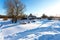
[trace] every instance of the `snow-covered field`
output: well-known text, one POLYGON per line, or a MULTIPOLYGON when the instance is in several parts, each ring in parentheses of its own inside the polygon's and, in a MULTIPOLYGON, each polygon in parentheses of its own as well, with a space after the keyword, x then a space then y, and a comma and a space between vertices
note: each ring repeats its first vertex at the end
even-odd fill
POLYGON ((30 20, 21 20, 16 23, 11 23, 11 21, 9 20, 3 21, 5 20, 0 19, 0 40, 60 40, 60 20, 49 20, 45 19, 39 20, 40 19, 30 20), (26 23, 27 24, 22 24, 22 23, 26 23))

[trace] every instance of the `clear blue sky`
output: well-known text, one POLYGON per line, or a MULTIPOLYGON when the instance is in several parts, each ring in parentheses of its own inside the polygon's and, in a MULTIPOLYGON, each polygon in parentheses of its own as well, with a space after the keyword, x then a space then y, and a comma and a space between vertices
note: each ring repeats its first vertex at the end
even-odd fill
MULTIPOLYGON (((50 15, 54 15, 57 14, 57 12, 60 12, 60 11, 59 11, 60 9, 58 7, 60 5, 60 0, 21 0, 23 4, 24 3, 26 5, 26 9, 25 12, 27 14, 29 15, 31 12, 33 15, 36 15, 36 16, 41 16, 44 12, 45 14, 50 16, 50 15), (56 9, 58 9, 56 10, 56 9), (58 11, 56 12, 56 11, 58 11), (53 13, 53 14, 52 14, 53 13)), ((4 0, 0 0, 0 14, 7 14, 5 13, 5 9, 3 8, 3 2, 4 2, 4 0)))

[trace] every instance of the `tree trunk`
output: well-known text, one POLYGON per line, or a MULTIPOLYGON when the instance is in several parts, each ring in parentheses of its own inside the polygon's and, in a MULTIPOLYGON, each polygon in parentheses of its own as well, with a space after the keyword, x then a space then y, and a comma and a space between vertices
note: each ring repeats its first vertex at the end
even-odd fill
POLYGON ((17 23, 17 17, 13 16, 12 21, 12 23, 17 23))
POLYGON ((17 18, 15 16, 15 23, 17 23, 17 18))

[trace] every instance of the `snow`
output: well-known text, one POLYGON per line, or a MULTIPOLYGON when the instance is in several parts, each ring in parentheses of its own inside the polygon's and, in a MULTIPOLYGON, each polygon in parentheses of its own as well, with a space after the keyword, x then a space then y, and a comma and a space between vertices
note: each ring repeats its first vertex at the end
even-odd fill
POLYGON ((39 35, 33 34, 27 35, 27 37, 25 38, 21 38, 17 40, 31 40, 38 39, 38 37, 40 37, 44 35, 53 35, 60 34, 60 32, 56 33, 58 32, 55 32, 51 31, 53 32, 50 31, 46 32, 48 31, 44 32, 40 32, 36 34, 40 34, 39 35))
POLYGON ((55 28, 60 28, 60 26, 52 26, 55 28))
POLYGON ((38 24, 30 23, 31 24, 21 25, 22 29, 23 28, 30 30, 30 29, 34 29, 40 26, 42 24, 38 24))
POLYGON ((4 37, 2 33, 0 31, 0 40, 4 40, 4 37))
POLYGON ((10 19, 9 20, 5 20, 5 21, 1 19, 0 19, 0 25, 2 25, 1 27, 1 29, 0 29, 1 31, 0 31, 0 38, 1 40, 38 40, 39 37, 42 37, 43 35, 56 35, 56 34, 60 34, 60 30, 58 31, 58 30, 56 30, 55 28, 60 28, 60 21, 59 20, 47 20, 47 19, 42 19, 42 20, 39 19, 39 20, 36 19, 36 20, 20 20, 20 21, 18 21, 18 23, 10 23, 10 19), (31 31, 31 30, 35 30, 35 31, 31 31), (26 24, 23 24, 23 23, 26 23, 26 24), (34 23, 33 21, 35 21, 34 23), (48 30, 47 32, 46 30, 48 30), (52 30, 51 32, 50 30, 52 30), (9 35, 10 37, 8 37, 9 35), (19 36, 21 36, 20 38, 19 36), (30 22, 30 23, 27 23, 30 22), (7 23, 7 24, 4 24, 7 23), (50 27, 50 30, 49 30, 50 27), (23 35, 21 36, 21 35, 23 35), (2 22, 2 23, 1 22, 2 22), (3 24, 3 25, 2 24, 3 24), (44 31, 43 31, 44 30, 44 31), (36 32, 35 31, 36 31, 36 32), (34 33, 35 32, 35 33, 34 33), (24 36, 25 35, 25 36, 24 36), (23 37, 22 37, 23 36, 23 37))
POLYGON ((0 22, 6 22, 11 20, 12 19, 5 20, 4 21, 1 17, 0 22))
POLYGON ((34 40, 35 37, 36 39, 36 35, 34 34, 29 34, 31 35, 27 35, 27 38, 22 38, 17 40, 34 40))
POLYGON ((6 36, 14 34, 20 32, 25 32, 23 31, 34 29, 38 27, 39 25, 40 24, 35 24, 31 23, 33 24, 27 24, 23 25, 25 24, 19 25, 16 27, 16 26, 8 28, 2 29, 3 35, 5 36, 6 34, 6 36), (30 26, 29 27, 29 25, 30 25, 30 26))
POLYGON ((53 32, 49 31, 47 32, 40 32, 41 35, 45 35, 52 34, 50 35, 60 34, 60 32, 56 33, 58 32, 55 32, 51 31, 53 32))
POLYGON ((53 24, 55 22, 49 22, 45 24, 44 24, 41 26, 39 27, 47 27, 53 24))

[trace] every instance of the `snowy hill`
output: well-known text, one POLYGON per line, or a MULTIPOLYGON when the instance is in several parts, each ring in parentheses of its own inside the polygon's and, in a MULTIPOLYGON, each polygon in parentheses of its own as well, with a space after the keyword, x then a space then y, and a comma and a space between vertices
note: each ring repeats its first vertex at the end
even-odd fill
POLYGON ((4 21, 1 19, 0 24, 2 25, 1 28, 0 36, 1 34, 0 40, 57 40, 58 39, 59 40, 60 36, 60 21, 58 20, 49 20, 45 19, 39 20, 40 19, 30 20, 20 20, 16 23, 11 23, 11 21, 9 20, 4 21), (24 23, 26 24, 23 24, 24 23), (56 38, 55 39, 55 37, 56 37, 56 38))

